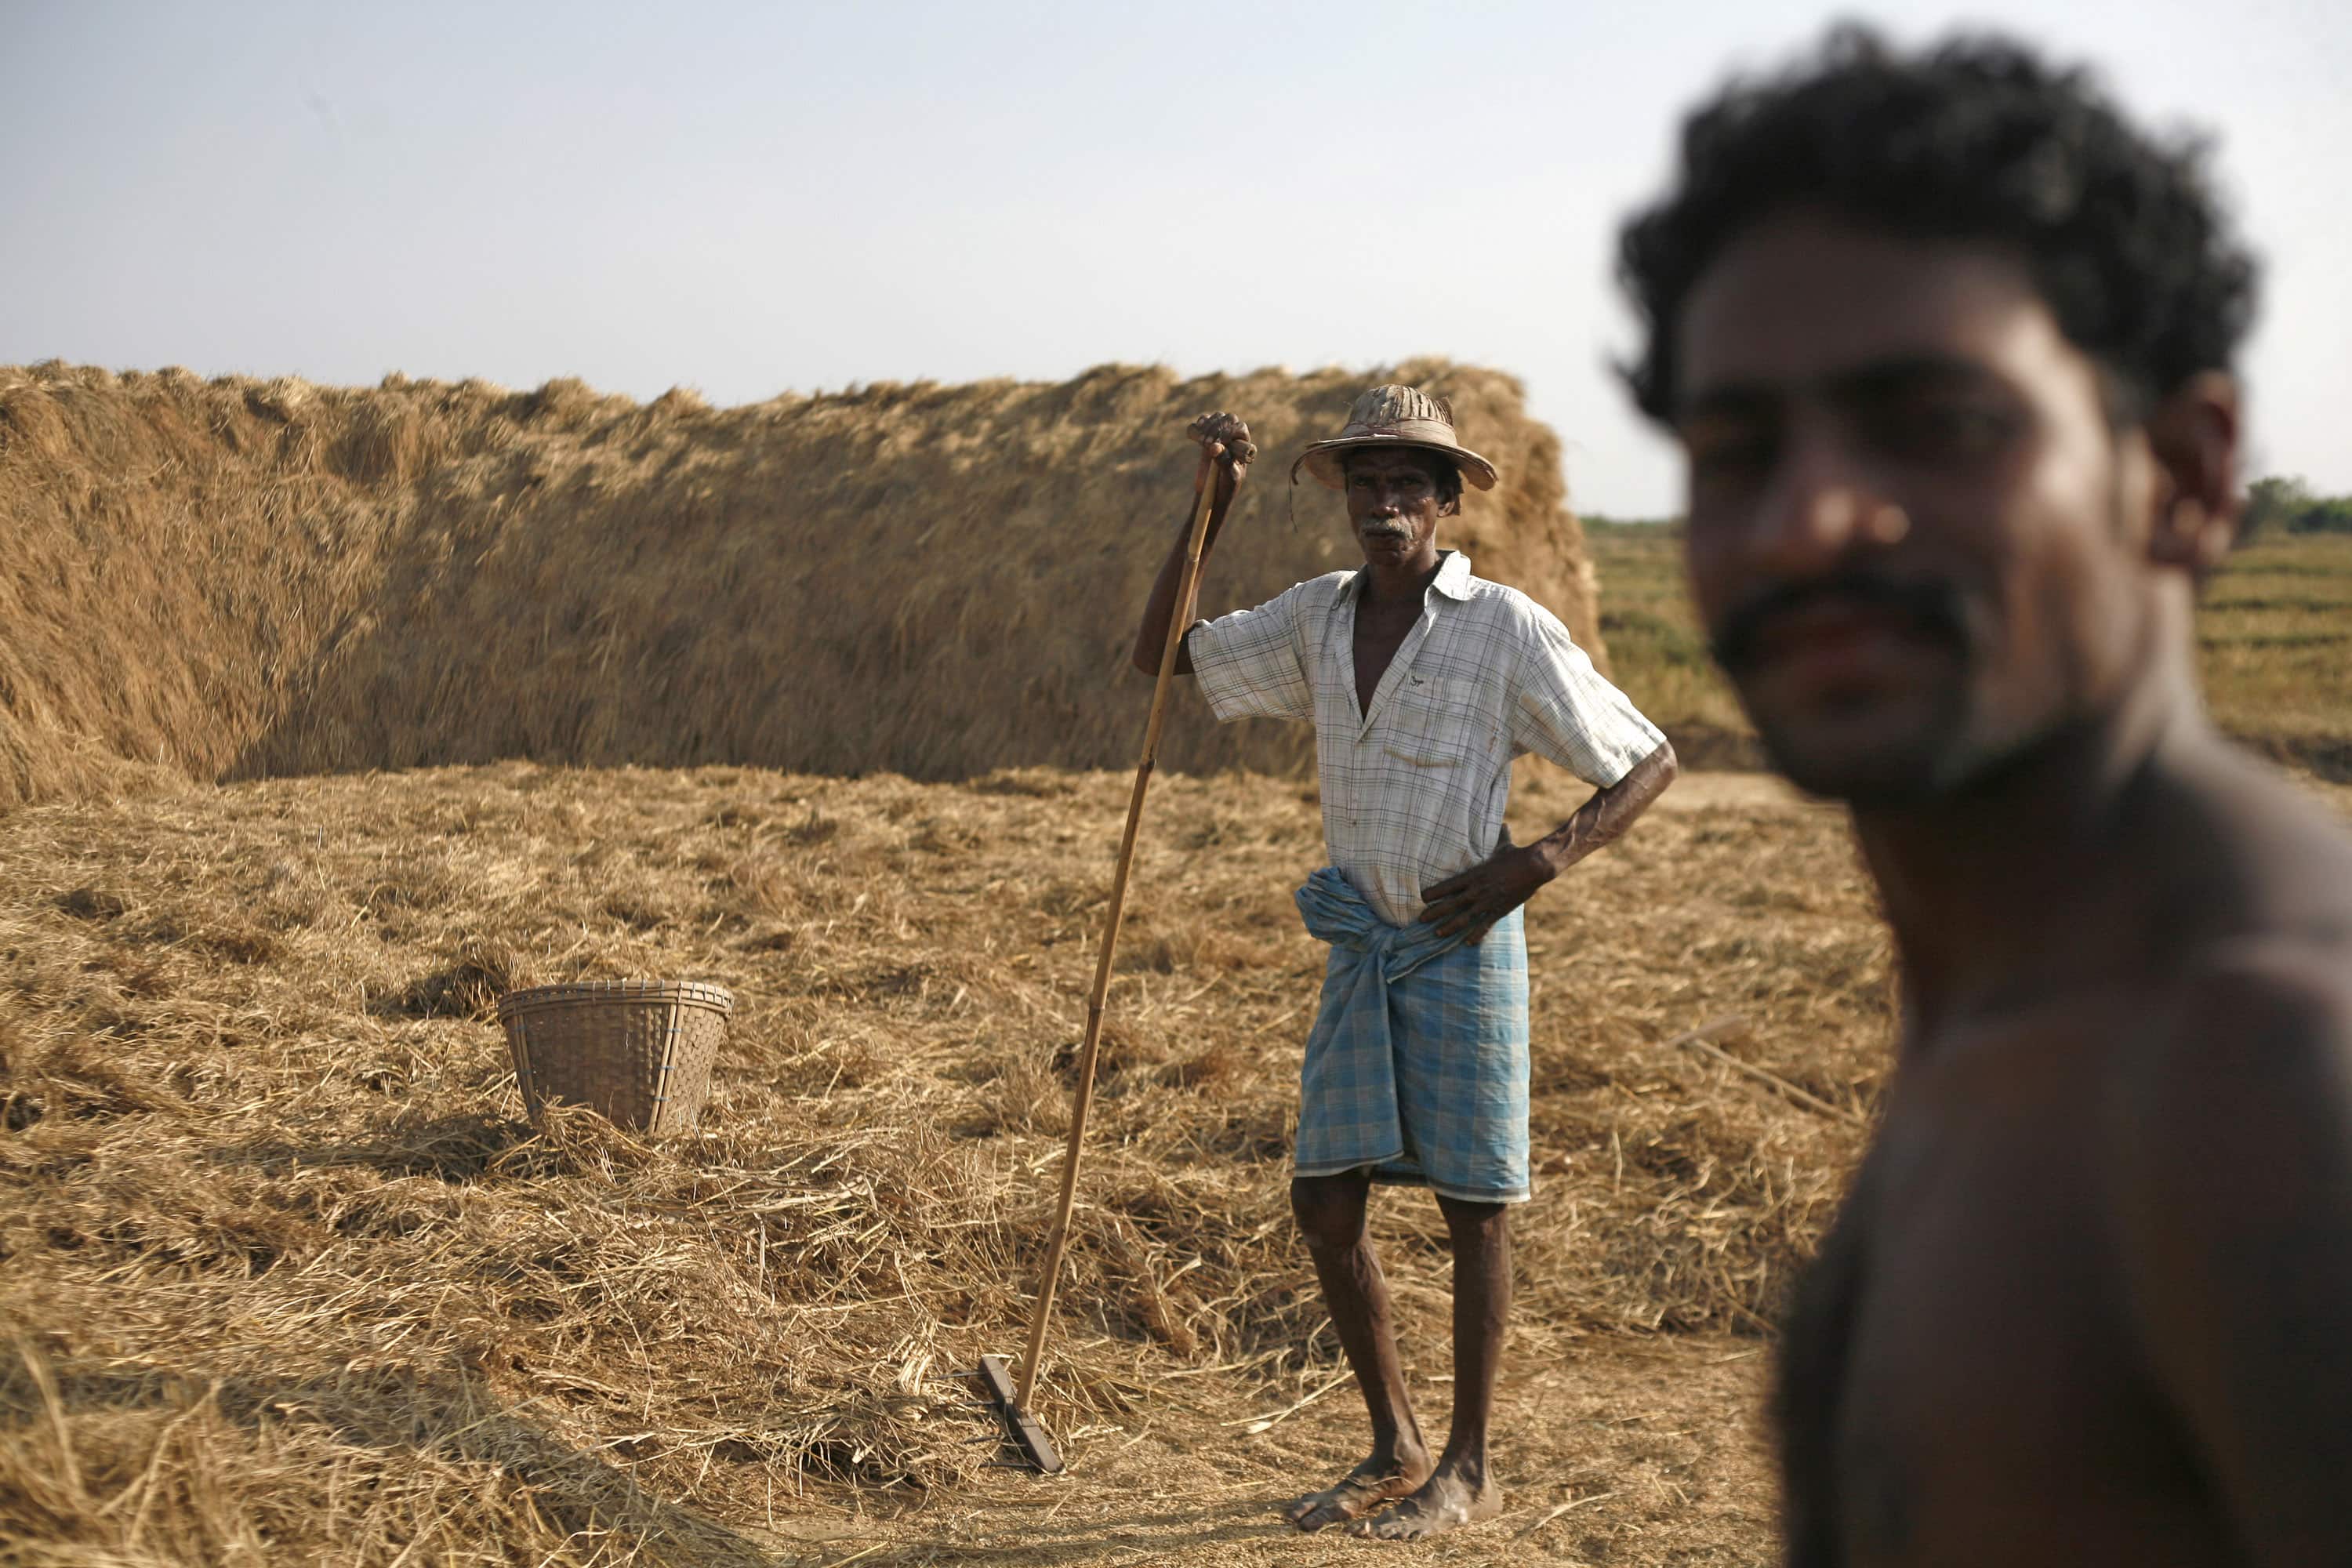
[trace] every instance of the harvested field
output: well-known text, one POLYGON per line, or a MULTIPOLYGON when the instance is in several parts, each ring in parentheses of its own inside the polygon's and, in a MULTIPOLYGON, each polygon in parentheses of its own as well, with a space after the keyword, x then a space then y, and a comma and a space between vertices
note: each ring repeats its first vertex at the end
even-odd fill
MULTIPOLYGON (((1337 501, 1306 480, 1288 524, 1283 476, 1304 442, 1337 428, 1367 375, 1418 381, 1455 401, 1465 439, 1499 463, 1505 484, 1471 496, 1451 534, 1490 575, 1534 593, 1598 653, 1593 589, 1577 523, 1565 506, 1556 436, 1526 416, 1518 383, 1496 372, 1427 361, 1375 372, 1177 378, 1164 369, 1106 366, 1065 384, 888 384, 716 411, 679 391, 643 405, 559 380, 530 393, 393 379, 370 390, 47 365, 0 371, 0 520, 14 545, 0 571, 0 805, 121 786, 145 769, 204 781, 529 758, 586 765, 738 763, 960 779, 1005 765, 1118 766, 1130 760, 1131 616, 1188 501, 1188 418, 1217 405, 1244 412, 1264 454, 1203 597, 1210 612, 1251 603, 1346 561, 1337 501)), ((1169 765, 1298 773, 1312 740, 1285 727, 1179 724, 1169 765)))
MULTIPOLYGON (((1293 781, 1171 778, 1159 790, 1115 993, 1103 1094, 1045 1408, 1078 1466, 1066 1486, 986 1470, 988 1431, 940 1377, 1019 1340, 1124 778, 1026 770, 955 786, 728 770, 581 772, 510 764, 23 808, 0 819, 0 1023, 5 1057, 0 1311, 20 1337, 0 1378, 0 1537, 43 1543, 41 1560, 218 1561, 247 1550, 357 1561, 747 1560, 814 1530, 864 1531, 877 1560, 1111 1561, 1116 1531, 1321 1560, 1263 1520, 1267 1499, 1339 1461, 1356 1420, 1284 1203, 1297 1057, 1319 961, 1286 896, 1319 848, 1315 807, 1293 781), (648 1147, 583 1115, 530 1135, 486 1005, 505 984, 617 973, 709 976, 745 997, 703 1136, 648 1147), (1259 1436, 1235 1426, 1321 1390, 1330 1395, 1259 1436), (1041 1535, 1036 1507, 1076 1509, 1041 1535)), ((1543 1528, 1549 1546, 1615 1541, 1618 1561, 1752 1562, 1769 1510, 1741 1417, 1763 1325, 1832 1202, 1862 1132, 1661 1040, 1731 1010, 1754 1025, 1729 1046, 1835 1105, 1867 1112, 1882 1066, 1885 947, 1835 815, 1736 776, 1696 783, 1534 910, 1539 1196, 1525 1219, 1507 1451, 1519 1506, 1453 1552, 1492 1554, 1562 1501, 1614 1491, 1543 1528)), ((1443 1418, 1447 1259, 1433 1205, 1401 1197, 1381 1213, 1417 1385, 1443 1418)), ((1563 815, 1581 794, 1538 782, 1520 805, 1524 826, 1563 815)))
POLYGON ((2200 663, 2210 699, 2223 726, 2256 750, 2336 780, 2352 783, 2352 535, 2275 535, 2263 537, 2237 552, 2209 590, 2199 617, 2200 663))
MULTIPOLYGON (((1122 776, 1022 769, 960 786, 729 770, 575 771, 512 765, 252 784, 16 810, 0 820, 0 1555, 16 1562, 843 1563, 1340 1562, 1357 1543, 1299 1540, 1268 1519, 1269 1502, 1350 1460, 1357 1413, 1285 1211, 1285 1148, 1317 949, 1297 928, 1286 893, 1318 851, 1315 808, 1295 782, 1247 775, 1165 780, 1145 843, 1044 1410, 1076 1466, 1055 1483, 986 1468, 992 1432, 946 1375, 1019 1342, 1026 1277, 1043 1228, 1122 776), (486 1008, 507 984, 620 973, 716 978, 745 998, 700 1136, 646 1145, 581 1113, 531 1134, 486 1008)), ((1770 1500, 1753 1424, 1766 1322, 1834 1202, 1885 1069, 1886 948, 1839 817, 1756 775, 1701 774, 1532 910, 1538 1196, 1519 1225, 1520 1289, 1498 1440, 1511 1511, 1433 1549, 1437 1559, 1748 1564, 1768 1554, 1770 1500), (1732 1011, 1752 1026, 1724 1045, 1841 1112, 1811 1109, 1670 1038, 1732 1011)), ((1447 1258, 1433 1205, 1403 1195, 1380 1208, 1414 1387, 1443 1420, 1447 1258)), ((1571 810, 1580 791, 1537 780, 1515 814, 1528 832, 1571 810)))
MULTIPOLYGON (((2239 741, 2283 763, 2339 782, 2352 782, 2352 536, 2264 534, 2236 551, 2208 587, 2198 616, 2200 666, 2207 699, 2218 722, 2239 741)), ((1760 766, 1760 751, 1731 690, 1709 659, 1685 590, 1679 537, 1673 525, 1617 523, 1588 519, 1585 531, 1607 598, 1601 619, 1620 683, 1668 732, 1685 759, 1703 766, 1760 766)))

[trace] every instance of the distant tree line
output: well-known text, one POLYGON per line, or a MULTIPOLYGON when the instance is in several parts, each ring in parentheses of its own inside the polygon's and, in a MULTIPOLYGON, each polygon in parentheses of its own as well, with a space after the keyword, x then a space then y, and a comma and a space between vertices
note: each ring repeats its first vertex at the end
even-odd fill
POLYGON ((2352 496, 2321 496, 2315 493, 2305 480, 2295 477, 2273 477, 2256 480, 2250 486, 2241 534, 2247 539, 2272 531, 2293 534, 2352 533, 2352 496))

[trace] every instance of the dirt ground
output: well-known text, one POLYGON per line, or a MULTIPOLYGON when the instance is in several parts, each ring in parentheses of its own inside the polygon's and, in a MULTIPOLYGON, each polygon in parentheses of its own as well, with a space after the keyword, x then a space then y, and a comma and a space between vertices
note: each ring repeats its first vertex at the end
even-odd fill
MULTIPOLYGON (((1102 1433, 1079 1445, 1069 1475, 1048 1480, 1009 1469, 992 1472, 943 1508, 885 1516, 841 1506, 778 1519, 772 1531, 775 1549, 800 1563, 1340 1563, 1408 1552, 1416 1561, 1455 1563, 1501 1563, 1748 1564, 1769 1560, 1773 1493, 1756 1415, 1769 1352, 1755 1340, 1702 1334, 1577 1348, 1508 1366, 1499 1401, 1496 1455, 1507 1495, 1501 1517, 1412 1548, 1357 1541, 1333 1531, 1305 1538, 1276 1518, 1273 1505, 1299 1489, 1299 1476, 1327 1479, 1361 1458, 1361 1410, 1348 1385, 1263 1433, 1248 1429, 1279 1407, 1173 1403, 1147 1412, 1136 1429, 1102 1433)), ((1444 1419, 1445 1388, 1423 1377, 1414 1383, 1426 1418, 1444 1419)))

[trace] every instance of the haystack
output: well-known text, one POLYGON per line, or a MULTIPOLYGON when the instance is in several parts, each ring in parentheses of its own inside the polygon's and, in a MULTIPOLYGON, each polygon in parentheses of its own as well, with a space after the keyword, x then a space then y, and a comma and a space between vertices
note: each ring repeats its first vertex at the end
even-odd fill
MULTIPOLYGON (((1407 379, 1452 397, 1465 441, 1497 460, 1504 484, 1470 497, 1450 535, 1486 574, 1531 592, 1599 654, 1591 572, 1563 493, 1557 437, 1527 416, 1519 384, 1499 373, 1429 360, 1371 372, 1179 378, 1162 368, 1103 367, 1062 384, 885 385, 716 411, 681 392, 642 405, 559 380, 530 394, 392 378, 372 390, 44 365, 0 373, 0 522, 16 546, 0 564, 0 803, 115 787, 145 770, 209 780, 526 758, 585 765, 748 763, 821 773, 960 778, 1010 765, 1124 766, 1140 734, 1142 682, 1126 666, 1135 614, 1184 505, 1192 466, 1184 422, 1210 407, 1244 414, 1265 455, 1206 582, 1204 610, 1234 608, 1353 559, 1336 497, 1306 482, 1290 521, 1282 476, 1303 443, 1337 426, 1368 379, 1407 379)), ((1162 755, 1171 769, 1302 772, 1311 738, 1279 725, 1216 726, 1189 695, 1162 755)))

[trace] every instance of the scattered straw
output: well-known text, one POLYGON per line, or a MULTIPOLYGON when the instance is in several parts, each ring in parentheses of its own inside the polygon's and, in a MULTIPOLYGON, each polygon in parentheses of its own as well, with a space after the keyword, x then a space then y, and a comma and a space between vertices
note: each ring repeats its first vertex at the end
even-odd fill
POLYGON ((1676 1037, 1669 1045, 1693 1049, 1766 1086, 1804 1106, 1838 1120, 1859 1125, 1867 1120, 1853 1110, 1828 1102, 1793 1084, 1781 1076, 1768 1069, 1737 1058, 1714 1043, 1717 1039, 1736 1037, 1747 1033, 1746 1020, 1736 1014, 1676 1037))
MULTIPOLYGON (((826 1499, 954 1498, 994 1455, 990 1423, 953 1380, 985 1351, 1014 1351, 1048 1207, 1098 908, 1126 779, 1023 771, 958 787, 730 771, 582 773, 509 766, 277 784, 20 810, 0 819, 0 1311, 26 1342, 0 1369, 0 1534, 169 1557, 219 1557, 265 1539, 278 1555, 417 1560, 591 1560, 599 1551, 719 1563, 759 1552, 766 1521, 826 1499), (487 1006, 500 986, 625 973, 719 980, 743 998, 699 1135, 654 1143, 575 1112, 532 1134, 487 1006)), ((1538 1198, 1521 1218, 1515 1365, 1541 1366, 1584 1335, 1742 1330, 1770 1313, 1832 1205, 1859 1132, 1748 1092, 1659 1043, 1735 1005, 1811 1093, 1870 1096, 1881 1068, 1885 946, 1833 815, 1768 802, 1659 812, 1534 910, 1538 1198)), ((1301 1003, 1320 970, 1288 900, 1319 844, 1314 804, 1288 781, 1174 777, 1158 794, 1111 1004, 1097 1117, 1041 1413, 1087 1466, 1092 1428, 1185 1430, 1294 1404, 1335 1377, 1339 1356, 1286 1211, 1301 1003)), ((1434 1205, 1407 1197, 1380 1205, 1379 1235, 1414 1353, 1442 1355, 1449 1262, 1434 1205)), ((1566 815, 1581 793, 1535 786, 1521 827, 1566 815)))

